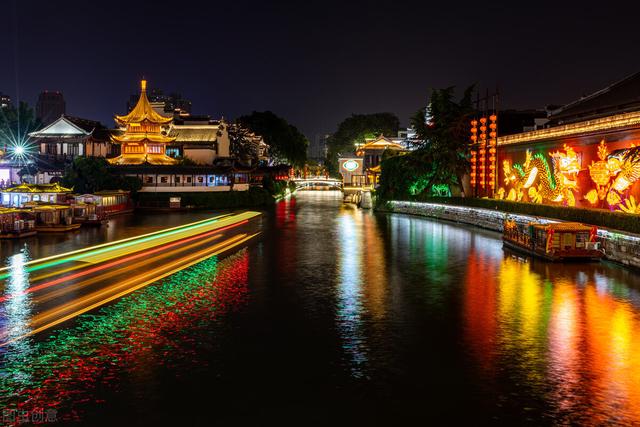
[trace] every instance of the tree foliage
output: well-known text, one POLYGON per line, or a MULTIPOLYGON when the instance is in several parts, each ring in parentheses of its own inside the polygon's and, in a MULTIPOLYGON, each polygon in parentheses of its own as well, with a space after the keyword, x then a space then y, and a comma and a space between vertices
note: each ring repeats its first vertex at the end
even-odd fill
POLYGON ((393 136, 397 135, 400 123, 398 117, 392 113, 382 112, 384 113, 364 114, 354 114, 344 120, 339 124, 336 132, 330 136, 327 142, 328 147, 327 158, 327 169, 332 173, 336 173, 338 169, 338 156, 354 152, 355 144, 364 143, 365 138, 372 138, 383 134, 387 136, 393 136))
POLYGON ((383 161, 379 192, 383 198, 403 198, 420 194, 424 192, 431 193, 433 187, 441 185, 458 188, 462 182, 462 176, 468 172, 469 166, 468 122, 473 111, 472 104, 473 85, 465 90, 459 102, 454 99, 454 87, 432 91, 429 105, 426 111, 429 122, 425 120, 425 110, 421 109, 410 119, 420 142, 416 150, 404 156, 383 161))
POLYGON ((36 118, 34 110, 28 106, 25 102, 20 102, 17 108, 12 105, 0 109, 0 144, 2 148, 9 145, 21 144, 28 139, 28 133, 32 132, 39 128, 42 123, 36 118))
POLYGON ((101 158, 85 157, 78 157, 66 168, 65 173, 62 179, 62 185, 73 188, 76 193, 92 193, 103 190, 127 190, 135 193, 142 187, 142 183, 139 178, 119 175, 113 172, 107 161, 101 158))
POLYGON ((242 116, 237 119, 237 123, 249 129, 253 132, 263 137, 265 142, 270 148, 270 154, 276 161, 300 167, 306 162, 308 140, 295 126, 291 125, 284 119, 270 111, 258 112, 255 111, 248 115, 242 116))

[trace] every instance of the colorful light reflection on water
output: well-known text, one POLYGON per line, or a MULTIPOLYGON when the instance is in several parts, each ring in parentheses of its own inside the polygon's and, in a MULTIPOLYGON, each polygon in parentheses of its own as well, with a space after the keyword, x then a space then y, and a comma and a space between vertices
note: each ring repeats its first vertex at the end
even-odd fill
POLYGON ((466 283, 465 306, 467 342, 481 368, 481 374, 488 384, 507 384, 506 379, 517 382, 519 386, 509 385, 496 395, 505 405, 516 404, 525 394, 541 412, 540 417, 562 424, 578 423, 591 425, 616 424, 634 424, 640 421, 640 321, 637 289, 622 284, 619 280, 633 278, 633 274, 611 265, 550 264, 508 256, 498 260, 483 259, 478 253, 472 252, 466 283), (486 276, 490 280, 478 280, 478 269, 485 269, 496 267, 495 274, 486 276), (605 273, 607 285, 602 286, 605 273))
MULTIPOLYGON (((31 337, 10 344, 1 356, 3 374, 0 378, 0 407, 32 411, 37 408, 61 408, 61 419, 81 419, 83 404, 96 404, 96 391, 104 387, 118 388, 118 382, 113 380, 127 374, 144 372, 162 367, 170 369, 173 364, 193 363, 206 366, 206 360, 198 360, 198 334, 206 330, 207 325, 217 317, 243 304, 246 296, 248 265, 247 251, 243 250, 219 263, 216 258, 211 258, 154 285, 143 289, 93 313, 80 316, 72 327, 55 331, 49 338, 37 340, 31 337)), ((8 310, 30 298, 27 294, 12 300, 8 310)), ((12 322, 20 322, 24 307, 7 314, 13 314, 12 322)), ((22 258, 18 254, 11 259, 11 269, 19 268, 22 258)), ((12 274, 17 281, 20 274, 12 274)))
MULTIPOLYGON (((119 408, 152 406, 158 413, 147 425, 180 424, 181 411, 196 401, 216 408, 212 422, 234 421, 239 414, 254 424, 287 419, 290 413, 307 422, 310 414, 324 421, 351 420, 357 425, 368 422, 402 425, 416 419, 435 424, 611 424, 636 425, 640 423, 640 275, 613 264, 553 264, 519 257, 503 250, 498 234, 417 217, 376 214, 343 206, 339 195, 306 193, 281 203, 262 225, 263 239, 228 259, 206 261, 51 332, 21 341, 21 346, 2 355, 0 405, 27 407, 57 405, 61 416, 96 422, 96 411, 107 426, 123 418, 108 405, 116 401, 119 408), (185 379, 176 388, 175 377, 185 379)), ((25 273, 20 270, 28 255, 7 261, 15 273, 14 290, 19 291, 25 273)), ((12 308, 16 320, 31 309, 27 296, 12 308)), ((202 418, 185 418, 185 424, 202 418)))

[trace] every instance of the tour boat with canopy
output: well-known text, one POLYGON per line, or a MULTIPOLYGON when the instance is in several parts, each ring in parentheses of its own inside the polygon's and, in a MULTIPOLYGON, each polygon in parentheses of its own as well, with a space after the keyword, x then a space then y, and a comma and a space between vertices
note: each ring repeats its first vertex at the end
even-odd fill
POLYGON ((544 258, 551 261, 570 260, 597 260, 604 255, 597 240, 597 227, 574 222, 544 223, 531 222, 522 227, 512 220, 508 220, 504 222, 503 240, 504 246, 513 249, 544 258))

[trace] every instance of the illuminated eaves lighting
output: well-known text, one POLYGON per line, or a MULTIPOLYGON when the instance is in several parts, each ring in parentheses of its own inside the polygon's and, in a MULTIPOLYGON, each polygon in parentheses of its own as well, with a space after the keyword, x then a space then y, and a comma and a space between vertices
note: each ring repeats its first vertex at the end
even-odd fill
POLYGON ((589 133, 634 126, 640 127, 640 111, 615 115, 576 123, 517 134, 504 136, 498 138, 498 146, 508 145, 542 140, 589 133))

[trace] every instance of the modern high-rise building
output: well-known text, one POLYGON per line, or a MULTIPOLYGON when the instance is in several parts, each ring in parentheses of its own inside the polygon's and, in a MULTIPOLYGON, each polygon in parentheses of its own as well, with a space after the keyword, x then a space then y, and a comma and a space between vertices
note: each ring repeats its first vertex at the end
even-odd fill
MULTIPOLYGON (((183 98, 181 94, 177 93, 164 94, 163 90, 156 88, 148 90, 147 96, 148 100, 155 110, 164 115, 172 115, 177 110, 188 113, 191 113, 191 101, 183 98)), ((135 107, 138 102, 139 94, 132 94, 127 104, 127 110, 130 111, 135 107)))
POLYGON ((12 105, 12 101, 10 96, 2 93, 1 91, 0 94, 0 108, 7 108, 11 106, 12 105))
POLYGON ((310 143, 307 150, 307 157, 312 160, 320 164, 323 164, 325 160, 327 152, 327 141, 330 135, 326 134, 316 134, 314 139, 310 143))
POLYGON ((8 95, 4 94, 0 92, 0 108, 7 108, 11 106, 11 97, 8 95))
POLYGON ((62 93, 58 91, 46 91, 46 90, 40 94, 36 106, 36 116, 45 126, 55 121, 66 113, 66 104, 62 93))

